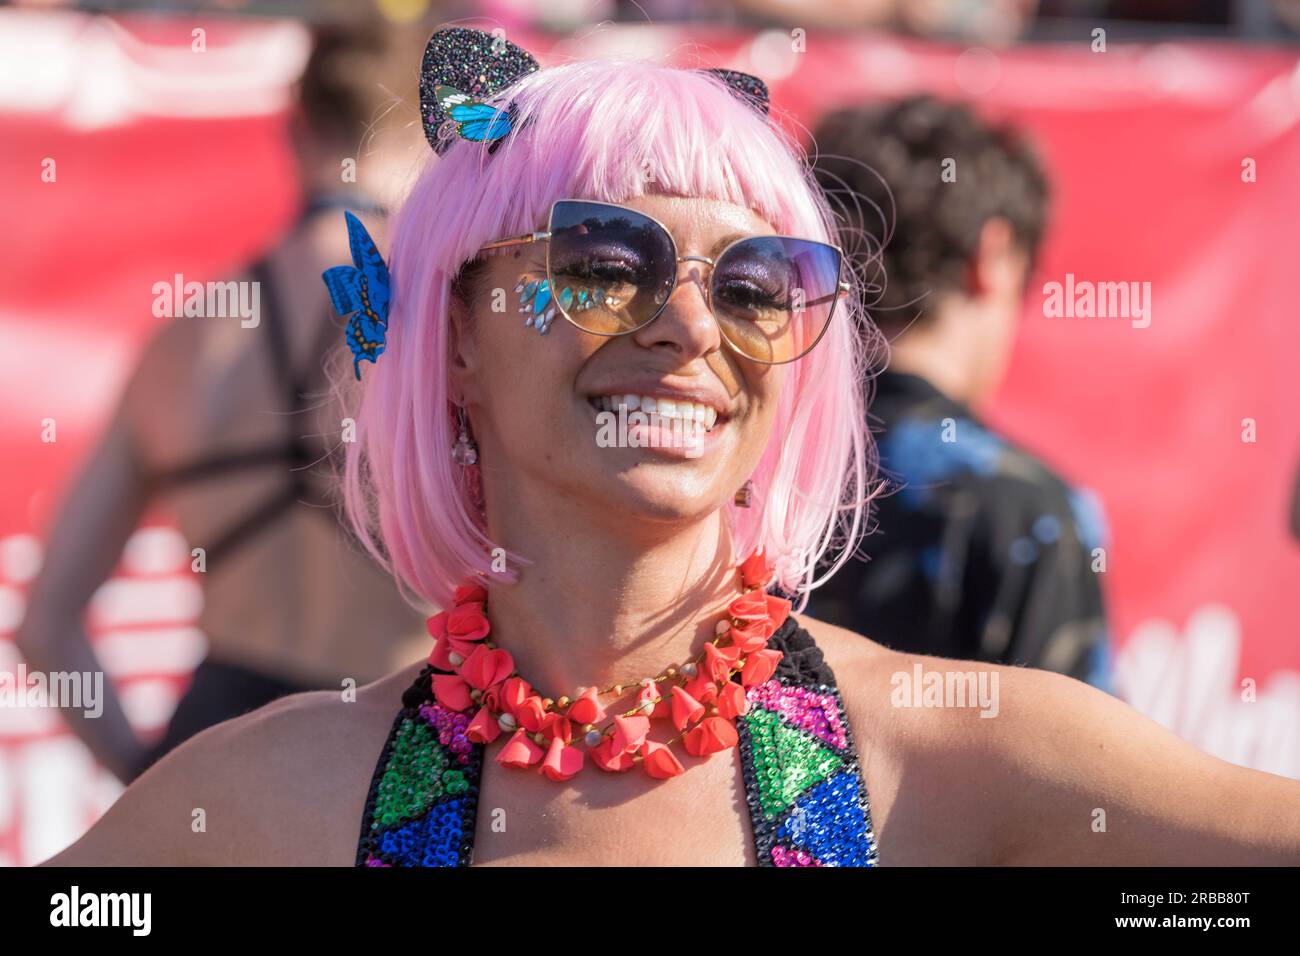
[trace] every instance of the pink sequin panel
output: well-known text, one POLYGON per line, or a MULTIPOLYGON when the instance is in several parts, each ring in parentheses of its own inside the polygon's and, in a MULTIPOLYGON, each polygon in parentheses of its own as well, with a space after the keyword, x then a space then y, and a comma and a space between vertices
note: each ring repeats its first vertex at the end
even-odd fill
POLYGON ((746 695, 751 704, 779 714, 791 725, 809 733, 839 750, 843 750, 847 745, 847 737, 836 700, 830 696, 818 694, 804 687, 786 687, 775 678, 763 684, 750 688, 746 695))

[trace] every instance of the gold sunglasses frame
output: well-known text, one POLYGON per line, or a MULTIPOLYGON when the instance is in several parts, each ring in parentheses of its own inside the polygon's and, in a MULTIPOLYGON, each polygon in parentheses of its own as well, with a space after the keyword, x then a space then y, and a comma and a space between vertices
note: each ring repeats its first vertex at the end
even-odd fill
MULTIPOLYGON (((553 236, 552 228, 556 207, 566 202, 600 206, 632 213, 649 220, 661 229, 668 239, 675 257, 674 265, 684 262, 702 262, 710 266, 709 283, 703 286, 706 296, 706 303, 723 339, 732 350, 748 360, 765 365, 788 364, 809 355, 829 329, 839 299, 851 291, 851 285, 843 280, 844 256, 842 249, 837 245, 799 237, 778 234, 740 237, 730 243, 715 258, 693 255, 679 256, 675 238, 663 223, 646 213, 623 205, 594 200, 562 199, 554 202, 548 212, 548 229, 490 241, 479 247, 480 253, 548 240, 553 236), (776 363, 752 357, 731 341, 718 317, 712 300, 711 283, 714 268, 734 246, 756 239, 788 239, 820 245, 834 250, 837 256, 836 292, 804 304, 809 307, 833 300, 824 325, 814 340, 798 355, 776 363)), ((612 337, 634 333, 651 324, 666 308, 671 297, 671 291, 651 317, 636 327, 622 331, 607 333, 594 331, 583 326, 573 319, 557 298, 554 303, 561 315, 575 327, 590 334, 612 337)), ((546 257, 546 274, 548 282, 554 283, 548 245, 546 257)), ((674 278, 674 291, 678 283, 674 278)))

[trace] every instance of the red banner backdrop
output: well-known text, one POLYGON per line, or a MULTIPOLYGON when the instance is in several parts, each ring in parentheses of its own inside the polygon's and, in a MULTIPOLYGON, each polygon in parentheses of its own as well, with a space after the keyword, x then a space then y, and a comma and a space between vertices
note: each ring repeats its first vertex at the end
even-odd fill
MULTIPOLYGON (((1229 760, 1300 777, 1300 545, 1287 529, 1300 455, 1300 338, 1292 303, 1300 299, 1300 275, 1293 264, 1300 195, 1289 178, 1300 165, 1300 75, 1295 54, 1220 46, 1126 46, 1093 53, 1090 34, 1071 45, 994 52, 869 38, 608 28, 575 39, 514 38, 551 61, 616 53, 746 69, 770 79, 775 106, 808 127, 821 111, 850 102, 926 90, 971 101, 986 114, 1021 122, 1043 148, 1055 183, 1054 222, 1008 380, 989 417, 1100 496, 1112 525, 1104 575, 1118 648, 1121 690, 1137 707, 1204 748, 1229 760), (1058 317, 1043 305, 1045 283, 1133 283, 1150 291, 1147 316, 1058 317)), ((225 59, 167 56, 191 48, 193 24, 133 23, 127 29, 78 17, 9 14, 0 18, 0 59, 46 66, 38 96, 0 89, 0 197, 12 227, 0 237, 0 448, 0 671, 17 667, 9 637, 23 614, 24 589, 40 565, 40 539, 64 487, 114 402, 139 346, 154 327, 152 284, 179 272, 191 279, 220 278, 270 241, 290 216, 291 179, 281 108, 290 64, 302 44, 282 26, 215 26, 206 47, 225 59), (50 419, 58 440, 41 440, 50 419)), ((139 533, 91 612, 96 640, 141 729, 163 724, 203 643, 191 626, 198 592, 187 572, 185 544, 163 527, 139 533)), ((51 713, 0 709, 0 865, 34 862, 72 840, 118 792, 51 713)))

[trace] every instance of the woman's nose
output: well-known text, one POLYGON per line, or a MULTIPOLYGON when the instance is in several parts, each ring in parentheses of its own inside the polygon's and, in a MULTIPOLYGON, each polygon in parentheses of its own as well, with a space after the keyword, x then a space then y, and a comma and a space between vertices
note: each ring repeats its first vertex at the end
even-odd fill
POLYGON ((664 346, 673 348, 688 360, 718 349, 721 345, 720 331, 709 307, 707 282, 705 276, 705 263, 686 257, 680 259, 677 282, 662 312, 652 322, 632 334, 640 346, 648 348, 664 346))

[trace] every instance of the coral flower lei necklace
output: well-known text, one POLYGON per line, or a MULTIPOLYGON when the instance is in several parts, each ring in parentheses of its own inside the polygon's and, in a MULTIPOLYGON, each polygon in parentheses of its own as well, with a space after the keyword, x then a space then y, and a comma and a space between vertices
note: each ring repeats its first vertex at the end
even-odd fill
POLYGON ((506 768, 535 769, 554 781, 570 780, 590 762, 605 772, 626 772, 639 765, 654 779, 676 776, 684 769, 671 747, 679 741, 690 755, 703 758, 738 745, 735 720, 748 712, 746 689, 770 680, 783 654, 765 646, 790 613, 790 601, 765 593, 774 569, 758 550, 737 567, 744 592, 731 602, 713 637, 693 660, 665 668, 659 675, 599 689, 592 687, 555 699, 541 696, 516 671, 511 653, 490 641, 486 588, 470 579, 456 590, 452 607, 428 619, 428 631, 436 643, 428 661, 443 674, 432 675, 432 690, 438 702, 450 710, 474 714, 463 733, 472 744, 491 744, 504 734, 510 735, 495 759, 506 768), (669 720, 678 733, 663 743, 649 739, 652 720, 669 720), (636 688, 635 705, 610 717, 601 698, 620 699, 636 688))

